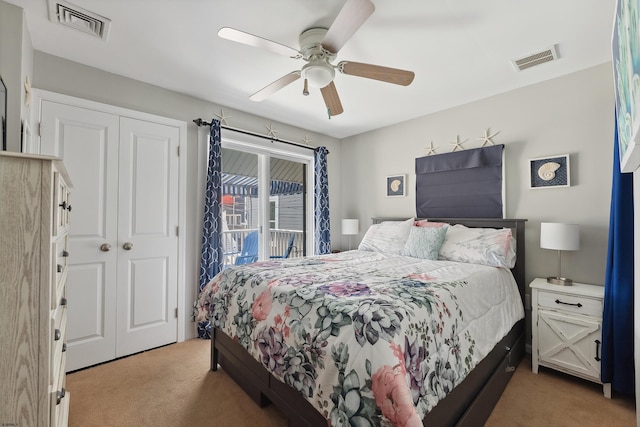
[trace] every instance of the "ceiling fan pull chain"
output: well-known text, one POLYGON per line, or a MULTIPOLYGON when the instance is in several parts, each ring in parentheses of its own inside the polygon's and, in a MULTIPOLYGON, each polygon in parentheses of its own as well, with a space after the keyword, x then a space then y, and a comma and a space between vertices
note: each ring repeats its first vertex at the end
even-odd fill
POLYGON ((302 92, 304 96, 308 96, 309 94, 308 85, 308 81, 305 77, 304 81, 303 90, 303 92, 302 92))

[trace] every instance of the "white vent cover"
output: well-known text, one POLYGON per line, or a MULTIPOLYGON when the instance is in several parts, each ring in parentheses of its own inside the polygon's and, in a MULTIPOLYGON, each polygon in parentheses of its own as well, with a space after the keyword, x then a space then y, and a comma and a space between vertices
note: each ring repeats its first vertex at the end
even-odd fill
POLYGON ((102 16, 96 14, 77 6, 62 0, 48 0, 49 10, 49 20, 54 23, 58 23, 102 39, 107 41, 111 20, 102 16))
POLYGON ((554 45, 549 48, 526 56, 521 58, 510 60, 517 71, 521 71, 541 64, 559 59, 556 46, 554 45))

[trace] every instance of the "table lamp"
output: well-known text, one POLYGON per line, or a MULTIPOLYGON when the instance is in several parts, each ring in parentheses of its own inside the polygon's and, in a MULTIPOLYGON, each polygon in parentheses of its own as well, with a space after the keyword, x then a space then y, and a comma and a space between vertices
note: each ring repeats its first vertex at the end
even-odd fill
POLYGON ((358 234, 359 224, 359 219, 342 219, 342 235, 349 235, 349 250, 351 250, 351 236, 358 234))
POLYGON ((567 286, 572 285, 572 280, 567 278, 562 277, 561 270, 561 255, 562 251, 573 250, 578 250, 580 242, 579 235, 579 225, 575 224, 557 223, 541 222, 540 241, 540 248, 558 250, 558 277, 548 277, 547 282, 553 284, 567 286))

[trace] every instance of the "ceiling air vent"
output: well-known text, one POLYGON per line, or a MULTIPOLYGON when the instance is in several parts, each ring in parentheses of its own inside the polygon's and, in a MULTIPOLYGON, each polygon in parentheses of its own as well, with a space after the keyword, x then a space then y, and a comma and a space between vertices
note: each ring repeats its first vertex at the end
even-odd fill
POLYGON ((556 47, 555 45, 547 49, 531 54, 525 57, 510 60, 517 71, 522 71, 529 68, 548 62, 556 60, 559 58, 556 47))
POLYGON ((49 18, 51 22, 60 24, 72 28, 99 38, 106 41, 108 37, 111 20, 102 16, 96 14, 77 6, 67 2, 59 0, 48 0, 49 10, 49 18))

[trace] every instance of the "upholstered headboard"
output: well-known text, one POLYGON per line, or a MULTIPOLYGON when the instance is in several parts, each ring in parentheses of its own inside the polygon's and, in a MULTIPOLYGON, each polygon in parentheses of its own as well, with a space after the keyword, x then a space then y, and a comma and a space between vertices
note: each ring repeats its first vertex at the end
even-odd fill
POLYGON ((503 144, 422 157, 415 160, 416 178, 416 215, 420 217, 490 218, 504 218, 503 144))

